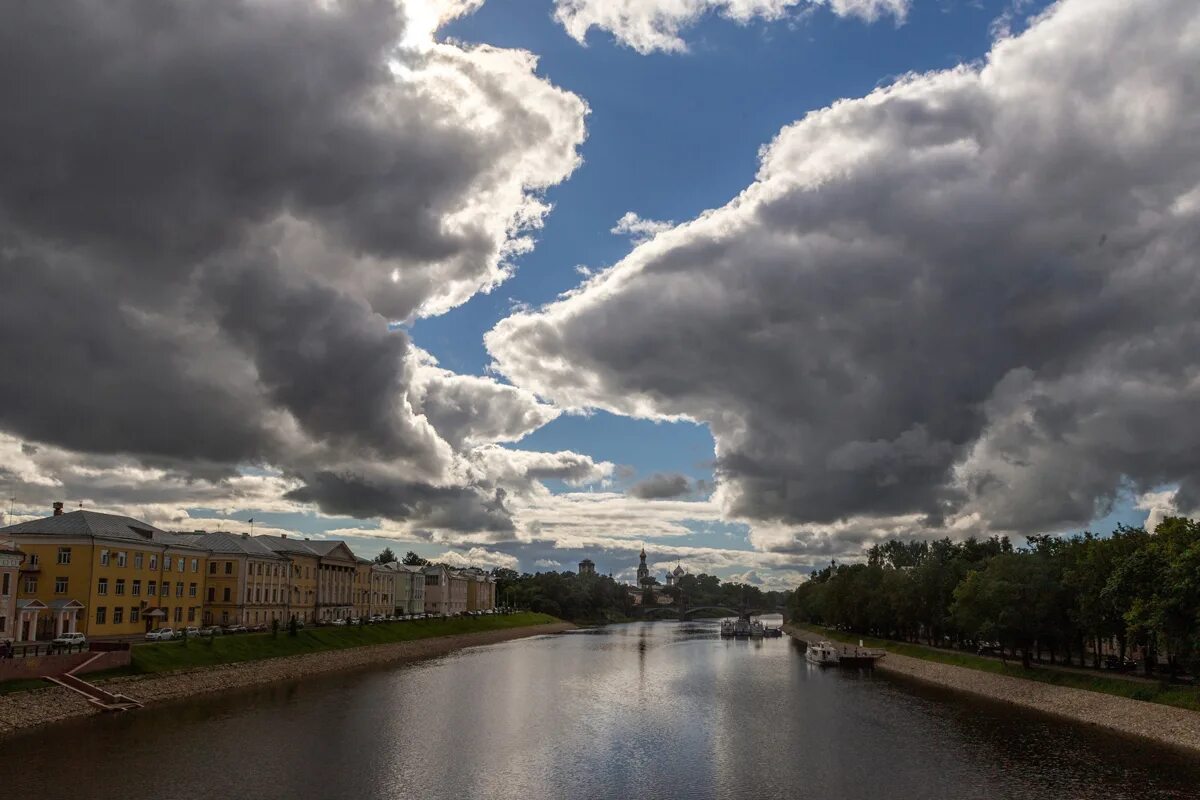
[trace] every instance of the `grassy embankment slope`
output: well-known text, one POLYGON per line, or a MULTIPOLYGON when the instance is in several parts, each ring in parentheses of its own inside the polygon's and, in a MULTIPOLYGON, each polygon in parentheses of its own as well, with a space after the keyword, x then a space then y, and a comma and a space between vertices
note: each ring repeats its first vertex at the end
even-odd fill
POLYGON ((880 648, 899 655, 987 672, 1063 686, 1200 711, 1200 689, 1190 687, 1165 685, 1141 680, 1129 680, 1057 669, 1044 665, 1037 665, 1028 670, 1022 668, 1019 662, 1004 663, 1000 660, 952 650, 946 650, 920 645, 863 637, 810 625, 796 625, 801 628, 830 640, 856 644, 861 638, 865 646, 880 648))
POLYGON ((460 634, 466 634, 555 623, 560 620, 546 614, 519 613, 508 615, 421 620, 359 626, 306 628, 293 637, 282 628, 276 637, 272 633, 232 635, 190 640, 136 645, 133 649, 131 667, 94 675, 101 678, 121 674, 148 674, 367 646, 393 643, 460 634))

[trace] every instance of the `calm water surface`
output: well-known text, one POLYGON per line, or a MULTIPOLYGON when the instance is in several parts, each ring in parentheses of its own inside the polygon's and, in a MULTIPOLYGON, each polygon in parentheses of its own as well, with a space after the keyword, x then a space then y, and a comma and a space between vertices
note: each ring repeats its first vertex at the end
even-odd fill
POLYGON ((951 697, 884 677, 812 668, 792 640, 726 641, 717 638, 715 622, 626 624, 479 648, 413 666, 358 672, 60 725, 0 743, 0 790, 6 798, 354 798, 508 798, 530 800, 566 798, 935 798, 1200 798, 1200 761, 1033 715, 951 697))

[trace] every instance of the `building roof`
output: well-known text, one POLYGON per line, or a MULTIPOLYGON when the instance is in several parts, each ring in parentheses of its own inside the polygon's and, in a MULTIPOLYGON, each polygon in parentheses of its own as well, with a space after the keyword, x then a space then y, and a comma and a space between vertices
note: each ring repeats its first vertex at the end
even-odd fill
POLYGON ((265 546, 278 553, 284 553, 299 554, 316 557, 321 554, 309 545, 313 543, 307 539, 296 539, 281 535, 277 536, 263 534, 253 537, 265 546))
POLYGON ((0 529, 0 535, 31 535, 92 537, 140 542, 151 542, 168 546, 196 548, 195 544, 186 536, 167 532, 149 523, 129 517, 86 510, 79 510, 12 525, 0 529))
POLYGON ((304 544, 319 555, 323 557, 327 557, 332 555, 334 551, 340 547, 344 548, 350 553, 351 559, 357 559, 346 543, 340 540, 305 540, 304 544))
POLYGON ((243 534, 224 532, 210 532, 189 535, 194 545, 218 554, 236 554, 278 560, 286 560, 284 556, 277 553, 256 537, 252 537, 247 534, 243 534))

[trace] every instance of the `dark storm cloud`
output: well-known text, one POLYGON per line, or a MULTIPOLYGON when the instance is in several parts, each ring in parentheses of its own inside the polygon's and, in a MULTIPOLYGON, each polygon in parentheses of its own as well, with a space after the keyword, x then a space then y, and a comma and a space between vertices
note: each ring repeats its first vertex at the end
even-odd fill
POLYGON ((490 496, 477 489, 468 487, 438 487, 415 483, 380 481, 353 474, 341 474, 325 471, 304 477, 306 485, 287 494, 286 498, 299 502, 318 504, 327 513, 358 517, 382 516, 395 520, 413 523, 417 528, 430 527, 463 532, 484 531, 499 535, 498 540, 515 531, 511 516, 504 504, 504 492, 500 489, 490 496))
POLYGON ((532 396, 482 380, 457 387, 456 406, 499 421, 464 435, 464 422, 444 413, 448 440, 420 412, 413 388, 421 359, 404 332, 390 330, 387 322, 450 308, 507 277, 506 255, 530 246, 522 234, 547 212, 537 192, 564 179, 576 166, 586 106, 535 75, 533 57, 521 52, 440 44, 405 25, 410 2, 350 0, 340 2, 67 0, 55 3, 9 3, 0 10, 0 284, 0 432, 95 455, 120 454, 217 481, 248 463, 274 467, 290 475, 316 475, 324 469, 388 475, 386 496, 358 505, 327 479, 305 496, 322 507, 392 509, 403 518, 427 517, 452 528, 504 529, 506 514, 490 489, 475 509, 476 488, 440 489, 458 478, 456 447, 533 425, 545 416, 532 396), (506 400, 503 411, 484 413, 490 396, 506 400))
POLYGON ((846 539, 867 530, 894 530, 889 520, 1025 531, 1085 523, 1129 483, 1141 490, 1169 481, 1193 488, 1200 477, 1200 371, 1197 302, 1200 298, 1200 52, 1190 35, 1200 23, 1200 7, 1186 0, 1161 1, 1150 14, 1119 1, 1067 0, 1021 37, 998 42, 984 66, 909 77, 864 99, 839 103, 784 129, 765 152, 757 181, 727 206, 663 234, 562 302, 503 321, 487 337, 498 368, 514 382, 566 407, 596 407, 647 417, 682 416, 709 423, 717 444, 718 497, 730 515, 814 531, 760 537, 759 544, 804 549, 830 535, 846 539))
POLYGON ((669 499, 681 497, 689 494, 692 490, 691 482, 686 476, 677 473, 669 474, 657 473, 629 487, 628 493, 642 499, 669 499))

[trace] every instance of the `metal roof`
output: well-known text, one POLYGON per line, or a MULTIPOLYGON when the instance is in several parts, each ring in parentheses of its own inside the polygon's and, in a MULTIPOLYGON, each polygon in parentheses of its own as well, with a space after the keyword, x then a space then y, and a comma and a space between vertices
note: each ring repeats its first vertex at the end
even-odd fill
POLYGON ((237 554, 276 560, 286 560, 285 556, 280 555, 257 537, 252 537, 247 534, 242 534, 223 532, 211 532, 202 534, 193 534, 187 537, 192 539, 195 546, 220 554, 237 554))
POLYGON ((70 512, 12 525, 0 529, 0 534, 11 535, 31 535, 88 537, 156 543, 167 546, 193 548, 197 547, 187 537, 165 531, 149 523, 129 517, 85 510, 70 512))

